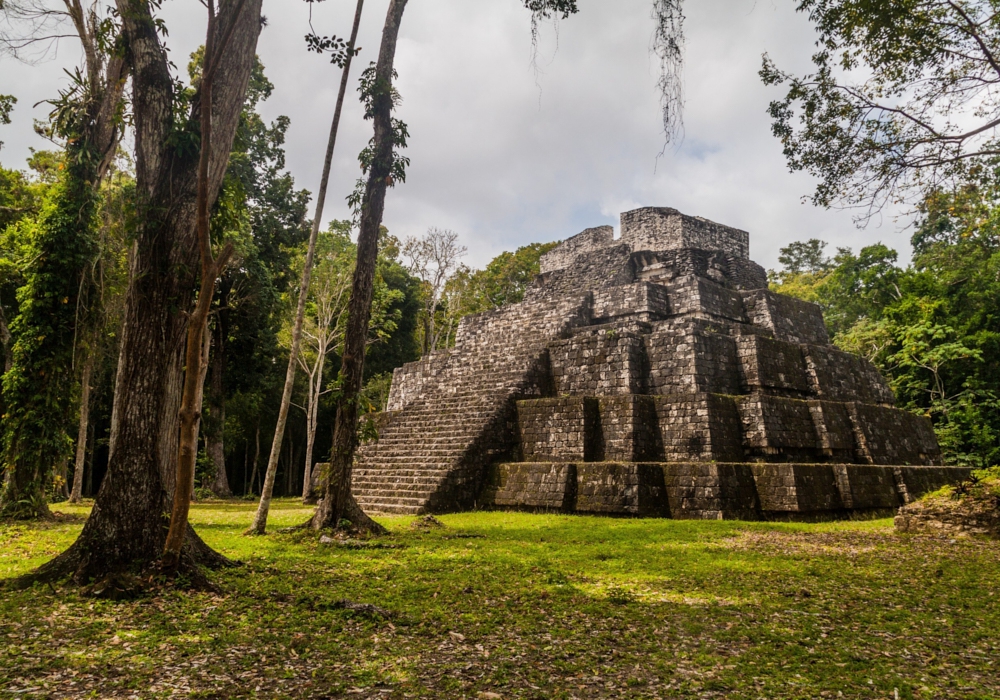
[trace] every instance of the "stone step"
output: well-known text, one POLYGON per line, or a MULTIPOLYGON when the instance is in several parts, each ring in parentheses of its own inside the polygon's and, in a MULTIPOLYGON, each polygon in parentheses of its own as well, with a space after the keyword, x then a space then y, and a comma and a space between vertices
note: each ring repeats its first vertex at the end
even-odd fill
POLYGON ((364 501, 357 499, 359 504, 366 513, 380 514, 420 515, 426 513, 426 506, 422 505, 418 506, 402 506, 395 504, 386 504, 376 501, 364 501))
POLYGON ((362 499, 379 502, 380 504, 402 506, 407 507, 425 507, 427 498, 412 496, 404 496, 380 495, 375 498, 370 499, 366 499, 364 493, 357 493, 354 497, 361 503, 362 499))
POLYGON ((408 461, 416 465, 434 464, 442 467, 451 463, 456 459, 460 458, 464 450, 441 451, 436 453, 428 451, 384 450, 364 455, 361 465, 372 467, 377 467, 382 464, 391 464, 398 466, 408 461))
POLYGON ((377 475, 368 475, 364 476, 360 475, 356 478, 352 479, 352 486, 371 488, 384 485, 396 485, 401 487, 406 486, 435 487, 446 479, 446 475, 399 476, 390 472, 377 475))

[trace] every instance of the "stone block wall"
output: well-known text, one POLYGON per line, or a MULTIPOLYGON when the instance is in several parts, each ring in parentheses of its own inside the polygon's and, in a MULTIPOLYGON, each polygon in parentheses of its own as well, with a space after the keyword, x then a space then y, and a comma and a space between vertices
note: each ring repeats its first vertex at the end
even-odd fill
POLYGON ((694 248, 724 252, 738 258, 749 258, 749 234, 745 231, 726 226, 698 217, 687 216, 672 208, 647 207, 621 213, 621 240, 631 245, 634 251, 648 250, 655 251, 682 248, 694 248))
POLYGON ((610 514, 681 518, 758 520, 762 518, 799 519, 842 517, 846 511, 886 511, 943 486, 968 478, 969 469, 952 467, 894 467, 871 465, 768 463, 639 463, 593 462, 589 463, 520 463, 499 465, 492 474, 482 500, 484 506, 543 509, 610 514))
POLYGON ((681 277, 666 285, 669 294, 671 314, 676 316, 689 315, 706 318, 715 318, 744 323, 746 319, 742 298, 738 292, 701 277, 681 277))
POLYGON ((523 462, 501 464, 496 466, 489 478, 482 499, 484 504, 493 506, 545 510, 571 511, 575 509, 577 480, 576 465, 569 463, 537 463, 523 462))
POLYGON ((902 503, 893 470, 870 465, 838 464, 833 466, 843 507, 852 510, 864 510, 893 509, 899 507, 902 503))
POLYGON ((742 298, 748 319, 753 325, 771 330, 776 339, 792 342, 824 345, 829 343, 829 338, 820 307, 815 304, 796 299, 792 297, 776 294, 765 288, 742 291, 742 298))
POLYGON ((564 340, 554 342, 549 345, 549 357, 555 394, 560 395, 586 395, 590 396, 645 393, 646 364, 644 343, 640 335, 615 328, 602 328, 578 333, 564 340))
POLYGON ((592 314, 593 323, 602 324, 614 319, 625 317, 647 322, 661 319, 670 315, 670 308, 668 292, 664 286, 646 282, 607 288, 595 291, 592 314))
POLYGON ((930 419, 901 409, 854 402, 846 404, 851 417, 860 460, 875 464, 908 465, 940 465, 941 455, 930 419))
POLYGON ((614 244, 613 236, 615 231, 612 226, 601 226, 588 229, 564 241, 554 249, 540 257, 540 272, 544 273, 569 267, 579 255, 608 247, 614 244))
POLYGON ((649 371, 648 386, 650 393, 666 395, 678 393, 684 394, 700 392, 735 394, 740 392, 739 368, 735 340, 712 325, 695 322, 669 322, 655 325, 655 330, 645 337, 649 371))
POLYGON ((526 352, 559 337, 573 328, 589 325, 592 297, 591 293, 578 290, 575 294, 556 298, 538 299, 531 303, 521 303, 462 318, 456 331, 455 348, 450 352, 454 355, 464 355, 466 360, 489 358, 495 360, 523 361, 526 352))
POLYGON ((611 514, 624 514, 644 516, 668 516, 669 512, 663 481, 663 471, 657 464, 600 462, 594 463, 577 464, 577 495, 576 508, 577 512, 611 514))
POLYGON ((656 409, 653 397, 633 395, 618 396, 603 396, 596 399, 598 406, 598 427, 595 433, 596 440, 590 461, 656 461, 662 459, 663 451, 661 435, 657 429, 656 409))
POLYGON ((653 398, 664 459, 669 462, 713 461, 736 462, 744 459, 740 415, 733 397, 716 394, 699 393, 653 398))
POLYGON ((845 404, 836 402, 812 400, 807 402, 811 413, 819 444, 819 448, 825 461, 852 462, 856 460, 856 444, 850 412, 845 404))
POLYGON ((661 464, 671 517, 689 519, 732 519, 757 520, 761 515, 753 474, 749 464, 730 464, 704 462, 700 463, 673 463, 661 464))
POLYGON ((741 290, 765 289, 768 285, 766 270, 758 264, 748 259, 728 256, 729 278, 733 286, 741 290))
POLYGON ((567 462, 591 459, 592 445, 597 429, 597 399, 576 396, 517 401, 517 413, 522 459, 527 462, 567 462))
POLYGON ((804 356, 800 345, 756 335, 745 335, 735 339, 739 361, 741 393, 760 392, 777 395, 794 396, 806 396, 811 388, 807 378, 804 356))
POLYGON ((397 368, 393 372, 393 377, 387 403, 387 411, 402 410, 406 405, 423 397, 428 389, 436 388, 442 378, 448 366, 451 352, 446 350, 432 352, 417 362, 409 363, 397 368))
POLYGON ((809 405, 806 401, 768 395, 754 394, 736 398, 743 429, 744 446, 747 456, 765 461, 815 461, 821 449, 814 425, 809 405))
MULTIPOLYGON (((544 299, 557 299, 567 295, 576 295, 582 292, 591 292, 604 288, 630 284, 636 281, 634 268, 632 262, 632 249, 627 244, 619 243, 577 257, 569 267, 550 271, 536 277, 525 291, 524 302, 529 303, 544 299)), ((558 249, 550 252, 555 253, 558 249)))
POLYGON ((828 345, 805 345, 805 352, 807 375, 813 393, 820 397, 835 401, 854 401, 891 406, 894 402, 893 392, 874 366, 864 358, 853 354, 847 353, 828 345))
POLYGON ((833 467, 829 465, 805 464, 753 464, 751 467, 760 501, 761 510, 766 513, 818 513, 828 511, 838 511, 844 508, 833 467))
POLYGON ((938 490, 944 486, 968 479, 971 473, 971 468, 961 467, 926 466, 896 466, 892 468, 901 501, 905 504, 911 503, 925 494, 938 490))

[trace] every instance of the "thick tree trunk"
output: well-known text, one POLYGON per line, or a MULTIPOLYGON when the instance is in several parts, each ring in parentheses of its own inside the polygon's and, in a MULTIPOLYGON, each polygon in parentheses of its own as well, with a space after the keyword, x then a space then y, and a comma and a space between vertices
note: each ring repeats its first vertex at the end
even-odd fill
POLYGON ((348 520, 356 527, 380 532, 385 530, 363 513, 351 494, 351 478, 354 454, 357 444, 358 412, 357 399, 362 387, 364 358, 367 341, 378 249, 378 238, 383 214, 386 189, 390 180, 393 159, 392 102, 391 90, 394 58, 400 24, 407 0, 391 0, 384 27, 377 66, 373 100, 374 154, 363 200, 357 248, 357 260, 353 278, 340 375, 341 394, 337 403, 330 473, 324 486, 324 496, 312 520, 312 527, 316 529, 337 527, 342 520, 348 520))
POLYGON ((90 396, 92 375, 96 354, 92 351, 88 351, 81 376, 81 390, 79 423, 75 457, 73 485, 69 500, 72 503, 80 503, 82 496, 86 458, 86 449, 89 430, 90 396))
POLYGON ((289 410, 299 350, 304 315, 317 239, 322 217, 331 166, 347 84, 361 17, 364 0, 358 0, 351 35, 346 48, 346 54, 338 96, 328 141, 320 187, 318 192, 314 217, 300 287, 289 360, 277 422, 260 501, 252 524, 247 533, 261 535, 265 534, 274 480, 289 410))
MULTIPOLYGON (((198 162, 190 152, 173 149, 173 83, 148 0, 118 0, 132 68, 137 187, 140 203, 125 311, 112 417, 109 464, 93 510, 79 538, 66 552, 20 581, 53 580, 70 574, 79 582, 153 564, 162 553, 167 531, 166 511, 171 505, 177 459, 182 358, 199 256, 195 233, 195 205, 198 162)), ((219 68, 213 91, 214 150, 208 167, 209 193, 213 201, 222 182, 252 66, 260 27, 261 0, 246 0, 219 68)), ((181 565, 222 565, 229 561, 208 548, 188 526, 181 565)), ((235 0, 221 6, 218 31, 225 31, 231 23, 235 0)))

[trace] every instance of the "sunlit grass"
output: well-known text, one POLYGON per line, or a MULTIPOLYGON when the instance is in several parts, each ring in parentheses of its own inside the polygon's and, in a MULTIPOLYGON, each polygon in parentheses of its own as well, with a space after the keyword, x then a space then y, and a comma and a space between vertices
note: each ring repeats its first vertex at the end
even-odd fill
MULTIPOLYGON (((379 518, 393 534, 367 543, 324 544, 308 532, 280 533, 279 529, 303 523, 313 512, 294 499, 278 499, 272 506, 267 537, 245 537, 255 502, 197 502, 191 518, 205 541, 246 566, 213 575, 224 595, 169 591, 125 604, 83 599, 71 588, 0 592, 0 693, 20 691, 55 697, 144 697, 471 697, 643 697, 810 698, 821 697, 906 698, 999 698, 1000 542, 897 536, 889 519, 815 524, 621 519, 547 514, 480 512, 440 516, 444 529, 413 530, 407 517, 379 518), (391 620, 343 609, 342 600, 373 604, 392 612, 391 620)), ((41 526, 0 525, 0 577, 28 571, 70 544, 82 526, 82 520, 41 526)), ((60 512, 84 516, 88 506, 58 506, 60 512)))

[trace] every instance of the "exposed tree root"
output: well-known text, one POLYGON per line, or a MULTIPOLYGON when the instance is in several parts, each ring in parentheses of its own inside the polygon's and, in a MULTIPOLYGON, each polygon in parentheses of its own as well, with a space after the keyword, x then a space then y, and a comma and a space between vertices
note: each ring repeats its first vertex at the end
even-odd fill
POLYGON ((85 595, 118 600, 134 598, 151 588, 170 580, 176 585, 186 588, 216 592, 220 590, 208 579, 207 571, 242 565, 215 551, 204 542, 189 524, 180 560, 177 566, 168 571, 160 567, 161 547, 150 548, 148 555, 142 559, 129 562, 115 562, 104 556, 92 540, 83 535, 63 553, 29 573, 13 579, 8 583, 15 589, 27 588, 36 583, 54 583, 67 580, 80 587, 85 595))
POLYGON ((321 501, 313 517, 302 525, 317 531, 322 530, 345 530, 355 534, 360 534, 372 536, 381 536, 389 534, 388 530, 365 513, 357 503, 353 495, 349 495, 340 521, 336 523, 323 521, 324 509, 321 501))

